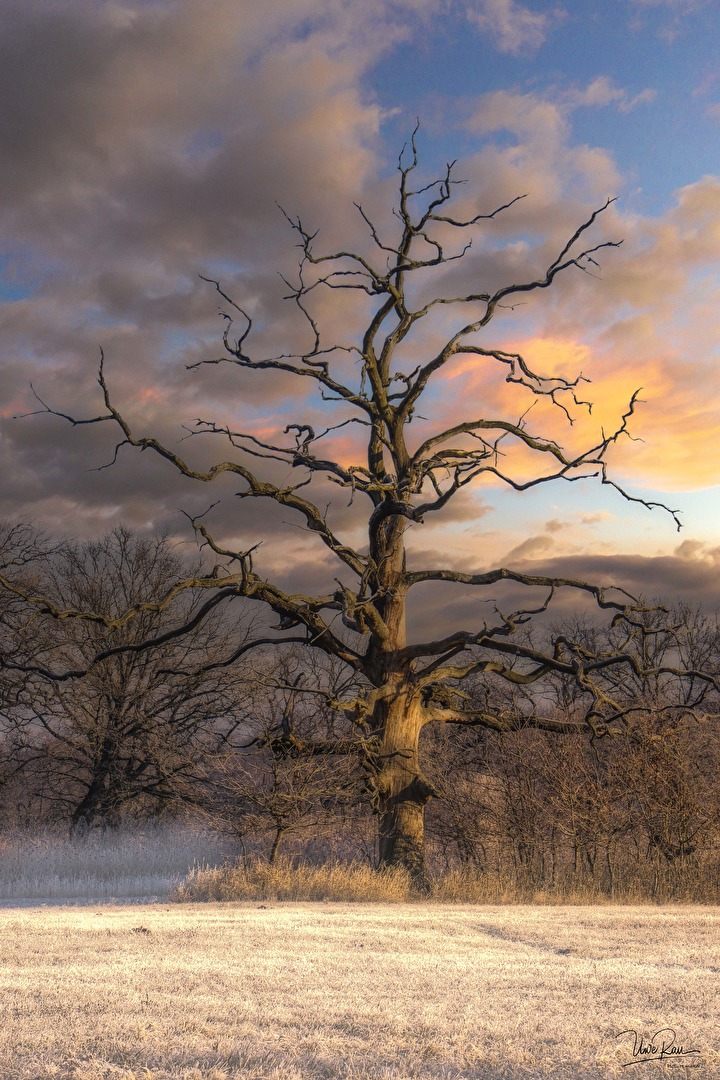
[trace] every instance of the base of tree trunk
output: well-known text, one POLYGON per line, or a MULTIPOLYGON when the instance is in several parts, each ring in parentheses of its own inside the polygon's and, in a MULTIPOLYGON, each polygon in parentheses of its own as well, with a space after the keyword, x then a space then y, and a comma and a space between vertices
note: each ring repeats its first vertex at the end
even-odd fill
POLYGON ((380 866, 388 868, 402 868, 408 872, 415 890, 424 894, 430 892, 430 883, 427 874, 424 850, 424 803, 403 800, 398 802, 380 815, 380 866))

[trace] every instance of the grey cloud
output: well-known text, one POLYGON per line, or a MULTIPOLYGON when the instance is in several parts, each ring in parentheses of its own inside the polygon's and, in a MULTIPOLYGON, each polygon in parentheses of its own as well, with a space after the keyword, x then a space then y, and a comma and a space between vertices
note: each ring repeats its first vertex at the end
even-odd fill
MULTIPOLYGON (((33 408, 29 379, 55 408, 89 417, 101 410, 94 374, 101 345, 114 398, 139 431, 173 439, 183 424, 208 415, 246 430, 257 417, 269 422, 292 402, 312 419, 318 401, 303 402, 287 377, 252 378, 225 365, 186 373, 184 365, 220 355, 218 297, 195 274, 216 275, 255 319, 255 350, 284 351, 307 339, 308 328, 280 298, 285 290, 275 271, 293 274, 296 251, 275 199, 323 230, 319 241, 327 251, 359 229, 357 216, 348 229, 348 210, 359 194, 373 211, 389 202, 386 181, 374 182, 379 109, 361 90, 362 75, 382 51, 411 33, 411 18, 421 19, 438 6, 430 0, 387 7, 373 0, 358 11, 339 0, 280 0, 265 12, 225 0, 114 4, 75 0, 70 4, 12 0, 6 5, 0 87, 12 103, 12 124, 0 136, 0 218, 12 243, 31 241, 35 248, 18 269, 40 277, 34 297, 2 307, 3 354, 10 359, 0 414, 33 408)), ((88 464, 106 460, 115 442, 105 431, 96 443, 33 421, 32 436, 7 431, 0 449, 26 481, 7 490, 8 509, 42 511, 43 489, 57 515, 57 500, 66 497, 86 523, 80 508, 88 464), (50 455, 65 466, 44 467, 50 455)), ((129 464, 139 517, 154 490, 157 514, 175 512, 175 483, 129 464)), ((319 309, 333 341, 352 337, 348 309, 325 300, 319 309)), ((495 253, 484 267, 486 277, 514 276, 521 256, 495 253)), ((108 494, 101 505, 122 512, 121 484, 103 472, 108 494)), ((543 205, 508 228, 536 231, 543 205)), ((457 501, 454 521, 478 514, 457 501)), ((485 158, 472 163, 471 178, 481 177, 485 158)), ((102 496, 87 488, 93 506, 102 496)))
MULTIPOLYGON (((238 4, 236 0, 128 0, 123 5, 86 0, 6 0, 0 46, 0 92, 11 105, 0 119, 0 218, 19 279, 37 284, 31 298, 1 305, 3 383, 0 392, 0 514, 41 517, 59 531, 94 534, 123 519, 142 529, 160 523, 179 535, 190 535, 180 509, 196 515, 222 495, 212 519, 220 534, 248 545, 266 537, 258 562, 285 573, 284 581, 324 591, 336 570, 322 560, 284 513, 266 502, 234 500, 238 484, 192 485, 152 455, 123 451, 118 467, 91 471, 111 459, 118 435, 107 426, 74 428, 44 415, 12 422, 10 414, 35 408, 28 384, 59 409, 88 417, 103 411, 95 379, 99 347, 104 346, 113 397, 142 434, 155 434, 201 463, 217 459, 219 440, 176 441, 192 418, 212 416, 248 431, 254 422, 320 418, 318 398, 308 399, 284 376, 255 379, 226 365, 187 372, 184 365, 221 354, 218 296, 195 275, 216 275, 255 319, 257 351, 289 348, 309 331, 281 296, 286 290, 275 271, 294 272, 297 251, 275 200, 316 228, 324 250, 360 232, 351 204, 359 197, 385 224, 391 181, 377 180, 379 110, 361 82, 382 51, 411 33, 412 21, 441 6, 432 0, 350 5, 344 0, 275 0, 270 4, 238 4), (292 566, 283 567, 283 552, 292 552, 292 566)), ((440 276, 449 296, 464 293, 469 275, 489 288, 541 272, 586 214, 587 204, 615 175, 609 155, 570 147, 566 121, 556 105, 533 95, 502 95, 475 104, 474 133, 511 129, 517 145, 488 147, 460 168, 474 211, 488 211, 529 189, 532 196, 480 231, 488 247, 440 276)), ((678 294, 682 275, 677 258, 689 209, 667 241, 657 232, 639 264, 589 299, 584 279, 563 287, 549 310, 556 329, 578 325, 569 308, 593 327, 625 300, 678 294)), ((653 593, 674 580, 690 596, 715 587, 698 560, 628 560, 612 564, 578 561, 577 572, 613 572, 653 593)), ((332 340, 347 340, 353 328, 346 306, 317 298, 332 340)), ((437 523, 476 521, 484 509, 479 500, 463 493, 437 523)), ((553 559, 552 539, 538 535, 509 553, 515 559, 553 559)), ((359 536, 358 509, 337 501, 332 521, 359 536)), ((444 563, 446 554, 429 524, 429 558, 444 563)), ((529 46, 547 24, 519 19, 529 46)), ((444 618, 445 602, 433 594, 418 607, 444 618)), ((655 235, 637 227, 636 248, 655 235)), ((522 5, 503 3, 506 16, 522 14, 522 5)), ((468 612, 477 601, 451 590, 468 612)), ((498 337, 512 324, 512 314, 503 312, 498 337)))
POLYGON ((708 610, 716 610, 720 605, 720 579, 717 572, 717 562, 713 559, 698 559, 669 556, 648 557, 634 554, 619 555, 577 555, 548 560, 540 559, 533 564, 538 573, 563 575, 604 585, 614 585, 626 589, 633 595, 642 595, 649 601, 682 602, 700 606, 708 610))
MULTIPOLYGON (((477 491, 467 490, 460 490, 442 509, 439 513, 430 513, 426 514, 422 528, 422 535, 425 540, 432 543, 432 535, 436 528, 444 529, 449 523, 473 523, 478 521, 492 510, 477 491)), ((429 500, 436 496, 430 489, 426 494, 429 500)))
MULTIPOLYGON (((377 108, 359 98, 358 77, 383 45, 381 33, 371 36, 367 20, 358 19, 353 50, 348 50, 343 5, 278 2, 262 14, 223 0, 127 6, 128 19, 121 21, 114 5, 99 3, 47 4, 31 1, 5 5, 0 87, 4 100, 12 102, 0 135, 0 173, 6 217, 41 248, 97 262, 122 251, 143 252, 176 262, 195 250, 235 255, 252 241, 253 227, 275 223, 275 203, 303 194, 304 206, 328 209, 338 185, 361 177, 371 160, 368 149, 378 123, 377 108), (335 137, 344 141, 341 163, 330 151, 335 137), (340 24, 333 44, 333 23, 340 24)), ((386 44, 394 39, 386 19, 386 44)))
MULTIPOLYGON (((0 307, 4 378, 0 394, 0 417, 34 409, 30 380, 53 407, 85 417, 103 411, 95 380, 100 345, 104 348, 113 397, 138 427, 173 440, 184 422, 233 407, 241 426, 261 409, 267 413, 298 392, 286 379, 249 380, 225 367, 188 374, 183 366, 221 353, 218 297, 196 274, 219 275, 257 319, 256 348, 281 350, 309 333, 280 299, 285 289, 276 271, 292 272, 296 257, 292 236, 274 201, 326 226, 330 242, 374 162, 379 109, 361 90, 361 76, 383 51, 408 34, 408 18, 422 18, 435 4, 414 0, 389 13, 375 0, 359 12, 340 0, 281 0, 265 8, 222 0, 133 0, 123 5, 93 0, 7 0, 0 44, 0 94, 7 105, 0 120, 0 221, 10 258, 8 273, 33 286, 32 296, 0 307)), ((121 513, 126 497, 118 470, 105 472, 96 486, 87 469, 111 455, 114 438, 107 432, 70 431, 38 417, 20 428, 3 421, 0 456, 6 481, 0 495, 6 513, 47 513, 85 530, 97 510, 121 513)), ((156 514, 173 513, 174 483, 147 466, 147 454, 141 465, 126 464, 137 518, 154 495, 156 514)))
MULTIPOLYGON (((568 578, 621 589, 650 603, 660 603, 670 606, 678 603, 700 608, 710 613, 720 609, 720 578, 717 571, 717 561, 682 559, 674 556, 648 557, 632 554, 607 556, 594 555, 528 560, 521 567, 527 573, 568 578)), ((523 588, 509 584, 498 583, 491 588, 471 588, 458 585, 428 585, 412 591, 410 599, 410 634, 414 639, 440 635, 462 628, 470 631, 479 629, 484 621, 493 622, 493 613, 496 606, 505 612, 541 604, 548 590, 523 588)), ((599 611, 591 599, 574 589, 563 588, 556 590, 546 621, 557 622, 583 613, 595 618, 599 611)), ((623 601, 622 593, 608 593, 609 598, 623 601)), ((511 552, 503 562, 506 566, 514 561, 511 552)), ((439 551, 434 564, 446 562, 439 551)))

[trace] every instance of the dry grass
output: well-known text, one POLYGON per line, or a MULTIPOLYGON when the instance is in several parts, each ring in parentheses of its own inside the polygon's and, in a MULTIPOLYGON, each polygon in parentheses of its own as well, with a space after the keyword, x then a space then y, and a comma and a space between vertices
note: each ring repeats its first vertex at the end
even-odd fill
MULTIPOLYGON (((400 903, 414 898, 411 883, 402 870, 377 874, 365 863, 329 862, 319 867, 281 857, 272 868, 258 858, 241 867, 232 859, 236 852, 232 839, 179 826, 127 829, 72 838, 56 833, 0 835, 0 905, 37 900, 58 902, 172 898, 187 901, 226 900, 262 900, 366 902, 400 903)), ((624 881, 610 898, 584 879, 569 877, 550 889, 519 881, 515 874, 496 870, 487 874, 450 871, 434 879, 430 900, 441 903, 528 903, 545 904, 632 903, 673 901, 717 903, 720 883, 697 880, 666 881, 653 891, 652 882, 639 877, 624 881)))
MULTIPOLYGON (((246 865, 231 863, 213 867, 195 866, 183 883, 172 890, 171 899, 182 902, 271 900, 304 902, 317 901, 402 903, 416 899, 410 878, 401 870, 375 872, 365 863, 327 863, 321 866, 298 864, 287 858, 280 858, 272 866, 261 860, 251 861, 246 865)), ((569 880, 555 889, 538 889, 530 885, 522 886, 513 875, 468 873, 450 871, 433 881, 431 893, 423 900, 446 904, 530 903, 537 904, 554 904, 658 903, 659 898, 650 898, 650 892, 635 885, 608 897, 586 881, 569 880)), ((705 891, 700 887, 695 894, 691 888, 671 899, 689 902, 706 902, 705 891)))
POLYGON ((720 908, 473 907, 272 903, 170 906, 26 909, 0 912, 0 1003, 0 1074, 4 1080, 330 1080, 427 1080, 506 1080, 611 1078, 642 1071, 642 1077, 720 1077, 717 1019, 720 1008, 720 908), (632 1053, 631 1041, 615 1034, 628 1027, 647 1037, 670 1024, 685 1047, 702 1050, 696 1070, 673 1069, 673 1061, 622 1070, 632 1053))
POLYGON ((216 868, 196 867, 172 893, 171 899, 181 902, 270 900, 277 901, 317 901, 402 903, 412 898, 412 888, 409 876, 402 869, 377 871, 366 864, 325 864, 321 866, 297 865, 286 859, 279 859, 272 865, 260 860, 244 865, 227 864, 216 868))

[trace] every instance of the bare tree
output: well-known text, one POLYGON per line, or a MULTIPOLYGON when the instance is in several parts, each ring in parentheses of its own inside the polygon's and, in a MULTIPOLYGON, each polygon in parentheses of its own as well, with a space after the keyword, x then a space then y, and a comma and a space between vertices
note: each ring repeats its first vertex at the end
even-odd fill
MULTIPOLYGON (((18 698, 25 681, 22 672, 10 666, 13 660, 22 657, 26 659, 31 648, 30 635, 27 631, 27 622, 36 614, 22 595, 9 589, 0 590, 0 657, 4 658, 0 665, 0 705, 4 706, 18 698)), ((14 583, 22 592, 32 588, 37 582, 40 570, 53 549, 53 544, 30 522, 2 520, 0 524, 0 572, 9 583, 14 583)))
MULTIPOLYGON (((0 591, 0 798, 5 804, 16 765, 12 753, 12 743, 7 734, 8 718, 26 703, 32 676, 21 668, 38 658, 36 635, 33 624, 38 613, 16 592, 6 589, 0 591)), ((29 521, 0 521, 0 571, 6 580, 25 591, 38 581, 41 567, 50 554, 53 546, 29 521)))
MULTIPOLYGON (((247 718, 240 671, 205 669, 229 649, 229 634, 237 642, 245 630, 241 621, 231 627, 209 616, 191 631, 174 638, 172 627, 186 627, 198 605, 191 590, 182 590, 174 605, 161 612, 143 612, 125 625, 111 629, 95 621, 67 619, 44 625, 35 618, 32 640, 34 655, 60 667, 85 669, 105 647, 114 651, 79 680, 53 681, 36 676, 4 716, 4 763, 20 779, 22 798, 40 817, 68 821, 72 828, 115 823, 123 811, 143 805, 149 814, 177 801, 205 755, 216 751, 247 718), (162 636, 163 630, 170 639, 150 651, 135 647, 151 636, 162 636)), ((118 613, 133 605, 145 592, 158 593, 170 587, 189 568, 162 536, 143 538, 119 528, 98 542, 60 544, 45 566, 37 587, 67 607, 118 613)))
POLYGON ((197 790, 192 798, 203 811, 203 816, 213 829, 226 832, 242 841, 245 850, 248 840, 255 846, 267 843, 267 860, 272 864, 289 838, 310 835, 315 840, 337 826, 346 812, 356 800, 357 784, 352 769, 352 760, 347 755, 339 757, 313 753, 311 749, 279 745, 268 733, 243 753, 226 751, 206 760, 203 771, 207 796, 198 800, 197 790))
POLYGON ((337 717, 322 698, 302 692, 302 684, 331 686, 344 678, 335 662, 318 663, 314 654, 302 653, 296 648, 278 656, 276 649, 255 658, 255 675, 246 681, 246 700, 253 719, 235 738, 228 738, 203 764, 203 790, 199 793, 190 780, 187 798, 195 803, 202 820, 240 840, 244 851, 266 845, 268 862, 272 864, 287 840, 310 835, 314 841, 337 829, 358 804, 358 766, 354 756, 342 751, 346 745, 337 731, 337 717))
MULTIPOLYGON (((560 423, 585 406, 580 393, 584 380, 542 375, 524 358, 487 341, 488 327, 499 312, 523 297, 549 289, 561 275, 590 272, 620 241, 587 239, 612 200, 588 215, 542 272, 496 288, 466 287, 458 292, 455 285, 474 231, 491 229, 493 220, 510 213, 521 195, 487 212, 454 215, 449 206, 458 192, 453 162, 434 182, 419 180, 415 136, 398 161, 399 188, 392 237, 357 206, 369 234, 368 249, 318 252, 315 235, 301 220, 287 217, 301 253, 297 279, 285 282, 310 338, 306 348, 270 356, 252 353, 253 318, 215 281, 225 323, 223 356, 202 363, 230 365, 256 377, 268 372, 296 379, 300 390, 312 384, 338 421, 320 430, 298 419, 275 441, 213 421, 197 420, 193 432, 225 440, 228 455, 207 468, 197 467, 152 436, 138 434, 112 400, 102 360, 98 376, 106 411, 83 420, 40 403, 41 408, 73 423, 107 423, 120 429, 118 448, 128 445, 158 455, 185 477, 207 484, 228 473, 242 482, 241 501, 268 500, 290 513, 336 563, 336 575, 320 595, 289 592, 265 575, 255 547, 244 551, 223 543, 204 516, 192 521, 199 538, 219 560, 213 573, 174 586, 210 590, 211 599, 242 597, 263 605, 278 617, 274 634, 258 638, 257 644, 299 642, 336 658, 349 669, 348 690, 331 701, 348 722, 346 738, 326 750, 360 754, 368 776, 366 791, 378 818, 380 863, 406 866, 424 884, 423 809, 437 791, 420 767, 419 737, 427 723, 480 725, 499 731, 529 725, 558 733, 586 727, 595 738, 623 723, 629 708, 609 690, 603 675, 609 668, 639 670, 638 651, 628 644, 647 632, 640 604, 626 592, 567 577, 528 574, 504 565, 472 574, 441 566, 411 568, 406 557, 406 531, 434 518, 471 483, 488 479, 520 492, 551 483, 594 476, 627 499, 651 508, 661 505, 629 496, 608 476, 606 453, 627 431, 638 397, 634 394, 615 429, 581 451, 566 452, 553 436, 533 431, 520 403, 514 418, 476 413, 428 432, 420 412, 447 366, 458 356, 493 368, 527 401, 527 392, 554 405, 560 423), (494 613, 469 628, 417 640, 423 627, 407 628, 408 596, 429 583, 452 583, 473 590, 493 589, 494 613), (612 616, 620 642, 612 651, 595 651, 565 632, 545 647, 536 647, 518 632, 533 618, 546 615, 559 591, 576 593, 612 616), (552 671, 567 676, 578 688, 581 708, 569 719, 544 708, 542 695, 532 697, 520 715, 495 702, 492 685, 535 686, 552 671), (321 290, 340 291, 346 300, 348 328, 365 312, 364 329, 349 341, 325 340, 313 308, 321 290), (326 491, 334 485, 362 518, 365 539, 358 541, 334 521, 326 491), (340 427, 364 444, 355 464, 321 452, 340 427), (462 688, 466 680, 483 675, 489 692, 481 705, 462 688), (524 468, 516 472, 507 448, 521 448, 524 468), (527 459, 535 459, 536 472, 528 474, 527 459), (496 599, 508 583, 507 601, 496 599)), ((153 605, 131 605, 120 619, 77 610, 113 628, 153 605)), ((69 674, 46 668, 47 678, 65 678, 69 674)), ((160 610, 168 598, 159 597, 153 610, 160 610)), ((50 615, 64 614, 45 603, 50 615)))

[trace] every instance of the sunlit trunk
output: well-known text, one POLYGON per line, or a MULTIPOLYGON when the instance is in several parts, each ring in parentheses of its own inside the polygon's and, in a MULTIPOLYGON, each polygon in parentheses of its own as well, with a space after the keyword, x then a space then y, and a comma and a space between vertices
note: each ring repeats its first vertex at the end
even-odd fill
POLYGON ((379 758, 380 769, 376 779, 377 808, 379 823, 379 860, 381 866, 405 868, 410 874, 415 885, 424 890, 428 887, 425 859, 424 830, 424 813, 426 802, 438 793, 420 771, 418 755, 419 738, 422 727, 421 705, 417 699, 409 700, 405 694, 401 693, 384 706, 384 733, 379 758))
POLYGON ((424 722, 423 709, 419 696, 413 689, 410 670, 400 654, 407 644, 406 621, 406 595, 404 534, 408 521, 400 516, 391 516, 381 522, 370 539, 371 554, 378 569, 376 588, 380 595, 376 605, 388 630, 386 640, 372 643, 368 657, 376 685, 384 691, 377 704, 371 721, 372 727, 380 742, 374 786, 373 801, 379 824, 379 863, 385 867, 403 867, 409 872, 417 888, 428 889, 425 860, 424 831, 424 809, 427 801, 437 793, 421 772, 419 764, 419 739, 424 722))

